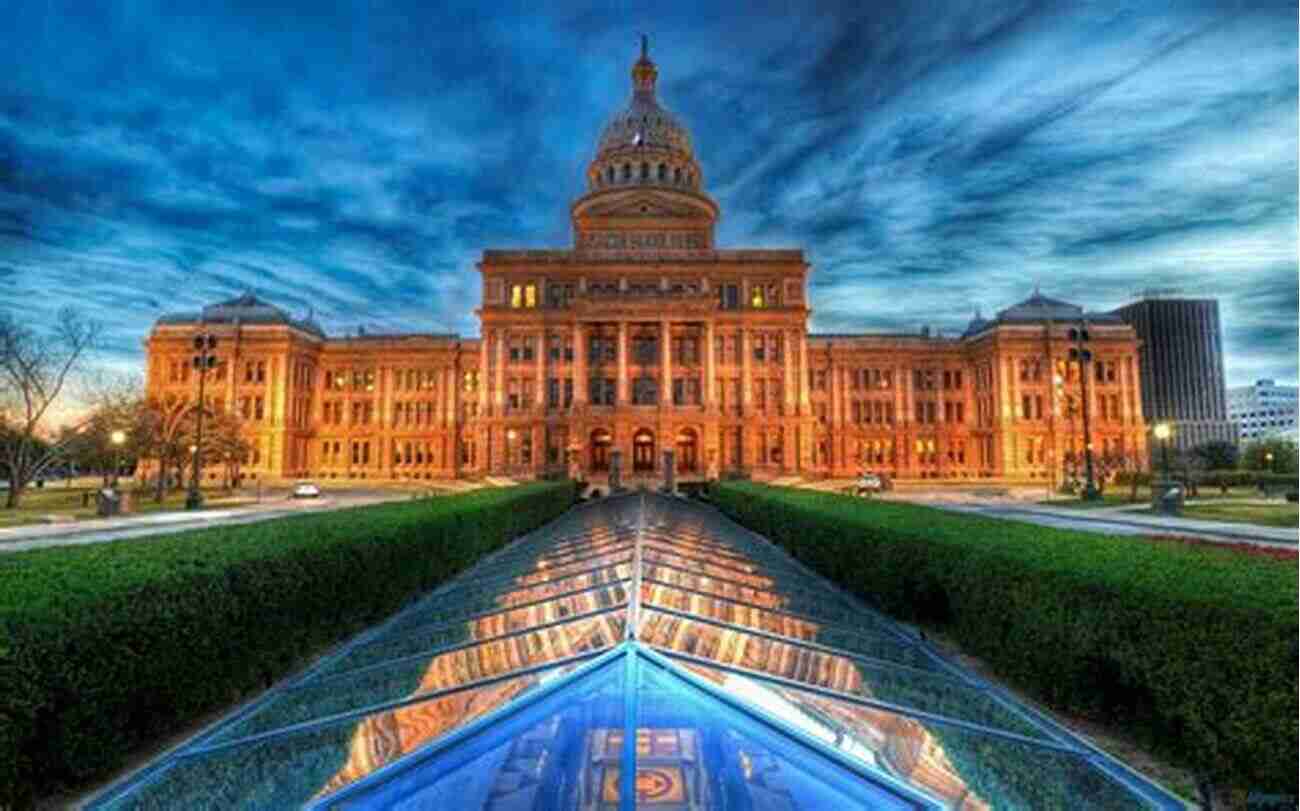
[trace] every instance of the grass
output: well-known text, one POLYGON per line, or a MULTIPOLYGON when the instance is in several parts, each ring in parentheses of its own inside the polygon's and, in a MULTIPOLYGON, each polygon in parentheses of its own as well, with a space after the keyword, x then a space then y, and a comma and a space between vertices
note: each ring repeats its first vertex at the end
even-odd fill
POLYGON ((1249 524, 1273 527, 1287 527, 1294 528, 1300 525, 1300 505, 1291 502, 1269 503, 1230 501, 1192 504, 1187 505, 1182 512, 1182 517, 1196 519, 1249 524))
MULTIPOLYGON (((1113 486, 1102 494, 1102 498, 1095 501, 1085 501, 1077 496, 1059 496, 1053 499, 1037 501, 1040 505, 1082 510, 1128 506, 1149 505, 1151 501, 1151 490, 1146 487, 1138 487, 1136 499, 1130 498, 1130 488, 1113 486)), ((1196 501, 1255 499, 1259 498, 1259 491, 1252 487, 1230 488, 1226 494, 1216 487, 1203 486, 1199 490, 1199 495, 1195 497, 1196 501)))
MULTIPOLYGON (((0 508, 0 528, 11 527, 49 522, 50 515, 61 521, 78 521, 97 518, 93 488, 77 487, 66 487, 59 483, 38 489, 33 487, 24 492, 18 507, 11 509, 0 508), (89 506, 82 507, 82 496, 88 489, 92 492, 89 506)), ((186 495, 184 491, 168 492, 161 503, 154 501, 152 492, 144 493, 131 492, 131 514, 151 513, 184 509, 186 495)), ((204 491, 204 508, 234 506, 245 503, 246 499, 236 497, 225 491, 215 489, 204 491)))

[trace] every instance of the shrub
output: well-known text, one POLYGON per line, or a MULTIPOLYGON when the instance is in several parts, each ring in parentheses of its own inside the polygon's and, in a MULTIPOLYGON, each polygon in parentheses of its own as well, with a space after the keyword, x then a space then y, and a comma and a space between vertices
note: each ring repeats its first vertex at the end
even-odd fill
POLYGON ((132 750, 275 682, 310 656, 391 613, 507 541, 556 517, 573 502, 573 489, 567 482, 478 491, 460 496, 389 504, 130 540, 0 555, 0 808, 27 805, 37 796, 108 773, 132 750))
POLYGON ((1209 785, 1297 792, 1297 573, 1295 563, 1247 557, 1226 549, 1153 543, 952 513, 916 505, 870 502, 834 494, 725 482, 715 488, 715 502, 734 519, 782 544, 797 558, 869 602, 900 618, 940 625, 970 653, 984 659, 1004 677, 1038 695, 1060 711, 1095 716, 1130 730, 1154 751, 1191 768, 1209 785))

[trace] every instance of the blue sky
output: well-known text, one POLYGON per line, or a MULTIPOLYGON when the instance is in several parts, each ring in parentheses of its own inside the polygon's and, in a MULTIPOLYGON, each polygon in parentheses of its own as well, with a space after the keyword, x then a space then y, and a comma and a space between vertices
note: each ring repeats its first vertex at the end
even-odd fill
POLYGON ((691 128, 707 188, 723 208, 718 240, 725 247, 803 247, 811 260, 814 331, 961 329, 978 305, 988 314, 1041 289, 1099 310, 1121 305, 1142 287, 1172 287, 1222 301, 1229 384, 1297 378, 1297 13, 1294 3, 776 3, 582 6, 389 2, 20 2, 0 27, 0 305, 32 318, 74 302, 109 325, 108 361, 126 368, 140 364, 142 340, 156 316, 252 290, 297 314, 311 309, 331 333, 367 329, 476 332, 477 256, 484 248, 568 246, 568 213, 604 122, 627 100, 639 33, 649 33, 663 103, 691 128))

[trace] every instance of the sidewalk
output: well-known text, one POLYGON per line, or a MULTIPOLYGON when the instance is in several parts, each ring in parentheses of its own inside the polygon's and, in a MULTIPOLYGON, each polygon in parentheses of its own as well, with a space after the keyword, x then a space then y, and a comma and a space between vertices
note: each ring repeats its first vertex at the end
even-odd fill
POLYGON ((955 511, 1110 534, 1173 535, 1201 538, 1228 543, 1246 543, 1264 546, 1296 549, 1300 529, 1164 516, 1134 514, 1128 505, 1087 510, 1051 507, 1044 505, 1028 506, 1006 503, 961 503, 950 501, 931 501, 929 505, 955 511))
POLYGON ((347 497, 325 497, 318 500, 293 501, 282 499, 234 508, 166 512, 79 521, 74 523, 34 524, 0 529, 0 554, 60 546, 81 545, 217 526, 245 524, 317 511, 326 511, 410 498, 408 492, 394 491, 392 493, 347 497))

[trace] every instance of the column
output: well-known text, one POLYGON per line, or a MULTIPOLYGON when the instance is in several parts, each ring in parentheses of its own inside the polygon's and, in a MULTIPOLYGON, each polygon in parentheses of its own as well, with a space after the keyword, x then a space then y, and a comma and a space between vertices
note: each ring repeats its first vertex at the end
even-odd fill
POLYGON ((617 368, 616 401, 619 406, 629 403, 628 356, 627 346, 628 336, 628 326, 626 321, 619 321, 617 337, 617 368))
POLYGON ((742 413, 748 417, 752 409, 753 398, 752 389, 752 367, 751 330, 747 328, 740 328, 741 355, 742 413))
POLYGON ((1127 358, 1123 358, 1116 361, 1118 367, 1117 378, 1120 384, 1119 398, 1120 402, 1120 413, 1121 421, 1124 426, 1131 426, 1130 393, 1132 386, 1127 358))
POLYGON ((574 407, 585 407, 588 401, 587 353, 583 340, 582 324, 574 322, 573 331, 573 340, 574 360, 573 364, 574 384, 574 407))
POLYGON ((456 424, 456 414, 457 394, 459 382, 454 366, 448 366, 443 369, 441 374, 442 384, 442 400, 443 424, 445 429, 452 430, 456 424))
POLYGON ((805 324, 798 333, 797 342, 799 350, 799 361, 798 365, 799 375, 798 391, 799 395, 799 410, 802 415, 809 416, 812 412, 810 395, 808 345, 805 324))
POLYGON ((705 322, 704 342, 705 360, 705 375, 706 379, 703 386, 706 407, 712 412, 716 410, 716 365, 714 344, 715 344, 714 324, 712 318, 705 322))
POLYGON ((545 413, 547 401, 546 356, 547 352, 546 340, 547 332, 543 329, 538 332, 537 340, 536 373, 536 393, 537 401, 533 408, 539 413, 545 413))
POLYGON ((479 412, 481 417, 486 417, 489 412, 488 388, 489 362, 489 352, 490 332, 485 329, 481 331, 480 344, 480 353, 478 375, 479 412))
MULTIPOLYGON (((795 412, 795 407, 797 388, 797 382, 794 378, 795 366, 793 354, 795 350, 795 345, 790 331, 784 329, 781 333, 783 368, 783 411, 785 416, 792 416, 795 412)), ((782 457, 784 465, 788 449, 783 449, 782 457)))
POLYGON ((670 322, 664 318, 661 322, 661 369, 662 387, 660 403, 664 405, 673 405, 672 390, 673 386, 671 342, 672 338, 670 322))
POLYGON ((841 369, 835 361, 833 346, 828 345, 829 367, 828 371, 830 440, 828 444, 829 466, 832 473, 842 466, 843 453, 842 446, 844 432, 840 400, 841 394, 841 369))
POLYGON ((495 412, 499 417, 505 413, 505 369, 507 334, 505 330, 497 329, 496 337, 495 400, 495 412))

